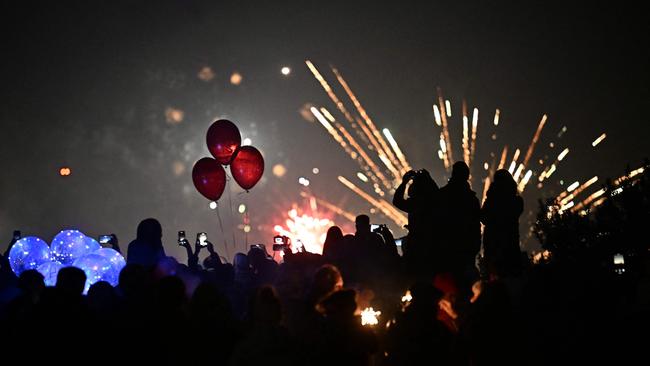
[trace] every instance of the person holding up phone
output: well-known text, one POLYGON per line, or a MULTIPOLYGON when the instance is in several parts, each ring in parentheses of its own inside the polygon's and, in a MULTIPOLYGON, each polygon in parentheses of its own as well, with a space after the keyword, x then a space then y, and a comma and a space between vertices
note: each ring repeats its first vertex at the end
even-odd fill
POLYGON ((101 235, 98 237, 98 241, 101 246, 105 248, 110 248, 115 250, 119 253, 121 253, 116 234, 104 234, 106 235, 101 235))

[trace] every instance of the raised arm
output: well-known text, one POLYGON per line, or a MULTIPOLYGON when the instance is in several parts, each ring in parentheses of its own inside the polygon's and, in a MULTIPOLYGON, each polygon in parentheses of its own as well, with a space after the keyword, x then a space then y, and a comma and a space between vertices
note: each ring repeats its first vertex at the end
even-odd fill
POLYGON ((408 183, 414 176, 415 172, 412 170, 404 174, 401 184, 397 188, 393 197, 393 205, 399 209, 406 212, 410 212, 410 204, 409 200, 404 198, 406 187, 408 183))

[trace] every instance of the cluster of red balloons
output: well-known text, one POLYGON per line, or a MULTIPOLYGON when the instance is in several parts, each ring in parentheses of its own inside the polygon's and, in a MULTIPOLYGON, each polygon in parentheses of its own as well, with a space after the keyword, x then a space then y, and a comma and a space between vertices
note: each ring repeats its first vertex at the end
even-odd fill
POLYGON ((249 190, 261 179, 264 169, 264 160, 259 150, 252 146, 241 146, 241 135, 236 125, 229 120, 221 119, 212 123, 207 132, 206 138, 208 149, 214 158, 204 157, 195 163, 192 172, 192 177, 195 187, 202 195, 210 200, 215 201, 221 197, 226 185, 226 174, 223 165, 230 165, 234 180, 245 190, 249 190))

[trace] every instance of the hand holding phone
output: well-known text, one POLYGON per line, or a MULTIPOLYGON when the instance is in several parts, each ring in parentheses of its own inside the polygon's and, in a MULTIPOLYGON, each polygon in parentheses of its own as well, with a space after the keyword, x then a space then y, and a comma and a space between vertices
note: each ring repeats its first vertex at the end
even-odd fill
POLYGON ((181 246, 185 246, 188 244, 187 241, 185 233, 185 231, 178 231, 178 244, 181 246))
POLYGON ((197 234, 197 243, 202 247, 208 246, 207 245, 207 233, 203 232, 201 232, 197 234))
POLYGON ((112 245, 112 235, 101 235, 98 237, 98 241, 102 247, 111 247, 112 245))

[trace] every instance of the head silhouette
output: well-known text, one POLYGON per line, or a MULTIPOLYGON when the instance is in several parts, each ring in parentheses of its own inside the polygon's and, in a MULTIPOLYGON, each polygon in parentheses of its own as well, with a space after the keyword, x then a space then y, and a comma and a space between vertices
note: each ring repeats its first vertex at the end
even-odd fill
POLYGON ((408 196, 412 198, 416 198, 428 196, 433 195, 438 188, 437 185, 427 170, 421 168, 414 177, 412 183, 409 187, 408 192, 408 196))
POLYGON ((273 287, 269 286, 263 286, 258 289, 251 299, 249 305, 249 309, 252 320, 257 324, 276 325, 280 324, 282 317, 282 305, 273 287))
POLYGON ((357 307, 356 298, 356 291, 352 289, 342 289, 344 290, 335 291, 327 297, 319 304, 319 308, 328 318, 339 319, 343 319, 353 317, 357 307))
POLYGON ((452 171, 451 180, 458 181, 466 181, 468 180, 470 175, 469 168, 466 163, 462 161, 457 161, 459 162, 454 163, 452 169, 452 171))
POLYGON ((56 288, 61 290, 64 293, 69 295, 78 296, 82 295, 85 285, 86 279, 86 275, 84 271, 76 267, 64 267, 58 272, 57 277, 56 288))
POLYGON ((357 234, 358 233, 368 233, 371 231, 370 228, 370 220, 369 216, 365 215, 358 215, 355 220, 355 225, 357 234))
POLYGON ((147 218, 139 223, 137 230, 137 239, 151 244, 161 243, 162 234, 162 230, 161 225, 156 219, 152 218, 147 218))
POLYGON ((327 243, 338 242, 342 240, 343 236, 342 230, 337 226, 333 226, 328 229, 326 236, 325 243, 327 243))
POLYGON ((500 169, 495 172, 493 179, 493 181, 490 186, 488 193, 492 194, 507 195, 517 195, 517 185, 515 181, 509 171, 504 169, 500 169))
POLYGON ((336 266, 329 264, 325 264, 318 269, 314 275, 312 283, 312 287, 311 291, 315 301, 319 301, 335 291, 342 289, 343 285, 343 279, 340 271, 336 266))

